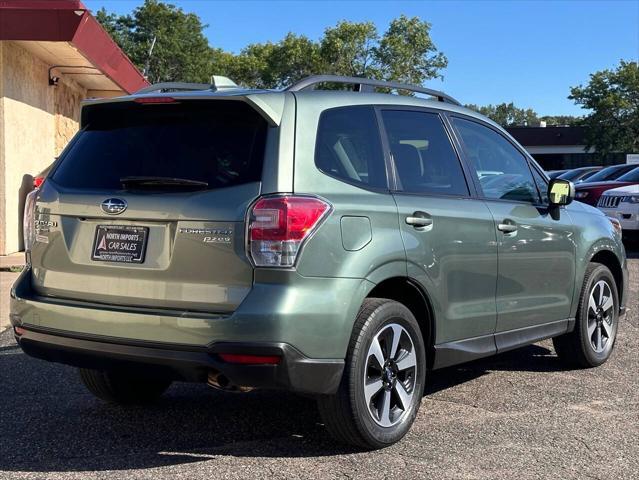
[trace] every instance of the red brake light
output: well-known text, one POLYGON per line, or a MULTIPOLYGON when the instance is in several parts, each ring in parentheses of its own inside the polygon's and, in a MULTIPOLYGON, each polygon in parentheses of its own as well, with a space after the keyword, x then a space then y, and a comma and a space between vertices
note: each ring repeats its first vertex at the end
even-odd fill
POLYGON ((250 253, 256 265, 261 266, 293 266, 301 245, 308 236, 330 210, 330 204, 316 197, 305 196, 283 195, 285 196, 266 197, 259 200, 251 209, 249 223, 249 233, 250 253))
POLYGON ((33 179, 33 188, 40 188, 40 187, 44 181, 44 177, 40 176, 38 176, 33 179))
POLYGON ((134 103, 145 104, 160 104, 173 103, 177 103, 176 99, 172 97, 142 97, 134 99, 134 103))
POLYGON ((236 354, 226 354, 222 353, 218 355, 222 360, 229 363, 244 364, 251 364, 255 365, 260 364, 267 364, 274 365, 279 364, 281 360, 281 356, 271 355, 258 355, 236 354))

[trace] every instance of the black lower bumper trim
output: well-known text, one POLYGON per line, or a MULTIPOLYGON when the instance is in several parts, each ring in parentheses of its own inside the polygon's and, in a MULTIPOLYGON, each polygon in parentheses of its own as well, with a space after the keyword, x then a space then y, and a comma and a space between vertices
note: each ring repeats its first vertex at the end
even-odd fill
POLYGON ((110 339, 78 337, 32 329, 24 326, 22 335, 16 335, 16 339, 25 353, 33 357, 78 367, 106 370, 124 369, 128 371, 135 370, 148 375, 170 376, 177 380, 205 382, 210 371, 219 372, 228 378, 231 383, 240 386, 257 388, 280 389, 313 394, 330 394, 336 391, 342 376, 345 361, 329 359, 310 359, 290 345, 282 343, 215 343, 207 347, 197 348, 154 343, 136 344, 117 343, 110 339), (219 357, 219 353, 237 353, 259 355, 277 355, 283 357, 278 365, 243 365, 223 362, 219 357))

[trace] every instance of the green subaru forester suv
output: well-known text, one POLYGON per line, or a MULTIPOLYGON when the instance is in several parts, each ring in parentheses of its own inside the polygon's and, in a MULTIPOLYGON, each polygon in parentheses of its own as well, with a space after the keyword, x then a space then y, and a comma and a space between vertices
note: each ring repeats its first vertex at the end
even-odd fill
POLYGON ((85 386, 98 397, 111 402, 136 403, 157 399, 173 381, 204 382, 228 392, 273 387, 314 396, 327 429, 340 441, 366 448, 381 448, 402 439, 417 416, 428 372, 551 338, 560 359, 586 368, 603 364, 611 354, 626 299, 628 272, 619 223, 587 205, 573 201, 574 187, 566 180, 549 181, 543 170, 502 128, 440 92, 420 87, 348 77, 309 77, 282 91, 245 90, 218 76, 213 85, 158 84, 126 97, 88 101, 81 110, 81 129, 53 166, 42 186, 29 195, 25 214, 27 266, 11 292, 11 320, 18 343, 29 356, 78 367, 85 386))

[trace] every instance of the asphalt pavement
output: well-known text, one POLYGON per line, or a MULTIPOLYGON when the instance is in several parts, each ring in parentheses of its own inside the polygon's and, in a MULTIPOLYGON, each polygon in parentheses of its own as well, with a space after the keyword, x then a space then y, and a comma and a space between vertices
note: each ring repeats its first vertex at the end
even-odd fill
POLYGON ((431 373, 419 416, 407 437, 397 445, 377 452, 362 452, 337 445, 326 433, 312 400, 280 392, 222 393, 203 385, 175 383, 159 402, 149 407, 121 407, 104 404, 86 392, 73 368, 28 358, 17 347, 9 329, 0 335, 0 478, 104 479, 291 478, 394 478, 527 479, 548 478, 577 479, 639 479, 639 254, 632 254, 629 312, 621 322, 617 343, 611 360, 600 368, 585 370, 566 369, 558 360, 549 341, 480 361, 431 373))

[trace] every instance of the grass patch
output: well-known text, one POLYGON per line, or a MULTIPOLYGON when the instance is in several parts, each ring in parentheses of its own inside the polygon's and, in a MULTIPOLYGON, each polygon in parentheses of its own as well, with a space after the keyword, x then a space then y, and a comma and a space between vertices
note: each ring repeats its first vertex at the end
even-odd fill
POLYGON ((25 266, 12 266, 8 267, 0 267, 0 272, 20 273, 21 272, 23 271, 24 267, 25 266))

